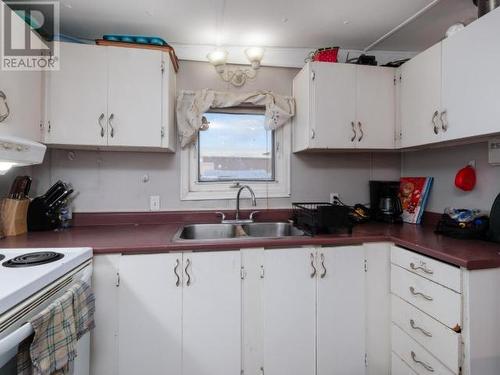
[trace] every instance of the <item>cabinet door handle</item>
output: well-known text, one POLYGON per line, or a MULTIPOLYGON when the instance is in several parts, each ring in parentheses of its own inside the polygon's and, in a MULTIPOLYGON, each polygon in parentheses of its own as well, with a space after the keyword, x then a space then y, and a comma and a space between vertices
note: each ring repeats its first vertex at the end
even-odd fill
POLYGON ((176 287, 179 287, 180 285, 180 277, 177 271, 178 271, 178 266, 179 268, 180 263, 179 259, 176 259, 176 264, 174 268, 174 273, 177 279, 176 282, 176 287))
POLYGON ((425 295, 425 294, 421 292, 417 292, 413 286, 412 286, 410 287, 409 288, 410 292, 415 296, 421 296, 425 299, 429 301, 433 301, 433 298, 431 296, 425 295))
POLYGON ((108 120, 108 124, 111 130, 110 132, 110 136, 113 137, 114 137, 114 128, 112 124, 112 122, 114 119, 114 115, 112 112, 108 120))
POLYGON ((438 118, 439 114, 439 111, 435 111, 432 118, 434 134, 435 132, 436 136, 439 132, 439 125, 437 123, 438 118))
POLYGON ((426 264, 422 262, 420 266, 416 266, 413 262, 409 264, 411 269, 416 271, 421 270, 425 273, 428 274, 432 275, 434 273, 431 269, 427 268, 426 264))
POLYGON ((410 319, 410 325, 412 329, 421 331, 424 335, 428 337, 432 337, 432 334, 428 331, 416 325, 413 319, 410 319))
POLYGON ((323 269, 323 271, 321 275, 319 276, 323 279, 326 276, 327 272, 327 270, 324 263, 325 261, 325 257, 323 253, 320 256, 321 261, 321 265, 323 269))
POLYGON ((98 123, 101 129, 100 134, 101 137, 104 137, 105 133, 104 127, 102 123, 103 120, 105 116, 102 112, 98 119, 98 123))
POLYGON ((418 364, 422 365, 426 370, 430 372, 434 372, 434 370, 431 366, 426 363, 422 361, 417 359, 416 355, 412 350, 411 352, 411 356, 413 361, 418 364))
POLYGON ((448 129, 447 113, 446 109, 445 111, 441 112, 440 119, 441 123, 441 127, 444 132, 446 132, 448 129))
POLYGON ((355 127, 355 123, 353 122, 351 122, 352 132, 353 130, 353 135, 351 139, 351 142, 354 142, 356 140, 357 136, 356 128, 355 127))
POLYGON ((311 139, 315 139, 315 131, 313 128, 311 131, 311 139))
POLYGON ((311 253, 310 256, 311 264, 311 268, 312 266, 313 271, 310 276, 312 277, 310 278, 314 278, 316 276, 317 272, 317 270, 314 264, 315 258, 313 253, 311 253))
POLYGON ((186 285, 189 286, 191 285, 191 279, 190 275, 188 271, 188 269, 191 264, 191 262, 189 258, 186 261, 186 263, 185 272, 187 276, 187 280, 186 285))
POLYGON ((359 122, 358 123, 359 130, 361 134, 358 140, 358 142, 361 142, 363 140, 364 136, 364 132, 362 128, 362 124, 363 123, 359 122))
POLYGON ((10 109, 7 102, 7 98, 6 94, 2 91, 0 91, 0 99, 2 99, 5 107, 5 113, 0 115, 0 123, 4 121, 9 117, 10 113, 10 109))

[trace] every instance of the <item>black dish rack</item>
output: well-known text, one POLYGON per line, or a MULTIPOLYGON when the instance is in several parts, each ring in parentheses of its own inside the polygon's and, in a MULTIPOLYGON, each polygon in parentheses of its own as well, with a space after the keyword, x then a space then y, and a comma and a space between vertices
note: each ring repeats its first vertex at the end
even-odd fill
POLYGON ((296 226, 310 235, 325 234, 331 234, 338 233, 342 231, 352 234, 354 224, 351 218, 352 209, 348 206, 321 202, 303 202, 301 203, 293 203, 293 219, 296 226))

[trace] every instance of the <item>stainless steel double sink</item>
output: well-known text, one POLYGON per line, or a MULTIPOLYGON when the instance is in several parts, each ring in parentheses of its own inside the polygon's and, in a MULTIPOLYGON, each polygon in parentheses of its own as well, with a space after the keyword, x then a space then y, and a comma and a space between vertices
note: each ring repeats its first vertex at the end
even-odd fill
POLYGON ((303 236, 304 232, 294 227, 293 224, 285 222, 266 222, 264 223, 232 224, 197 224, 187 225, 180 229, 174 238, 175 241, 190 240, 206 240, 229 239, 237 239, 274 238, 279 238, 295 236, 303 236))

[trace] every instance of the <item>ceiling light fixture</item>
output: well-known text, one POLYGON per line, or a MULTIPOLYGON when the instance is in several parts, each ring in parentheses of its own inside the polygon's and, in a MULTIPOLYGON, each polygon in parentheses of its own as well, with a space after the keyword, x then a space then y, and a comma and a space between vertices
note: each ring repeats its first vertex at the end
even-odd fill
POLYGON ((212 64, 222 80, 228 82, 237 87, 243 86, 247 80, 255 78, 257 74, 257 70, 259 69, 264 53, 264 48, 258 47, 251 47, 244 50, 244 53, 251 65, 251 69, 236 68, 233 70, 229 70, 226 65, 228 56, 227 50, 220 48, 218 48, 208 54, 207 57, 208 61, 212 64))

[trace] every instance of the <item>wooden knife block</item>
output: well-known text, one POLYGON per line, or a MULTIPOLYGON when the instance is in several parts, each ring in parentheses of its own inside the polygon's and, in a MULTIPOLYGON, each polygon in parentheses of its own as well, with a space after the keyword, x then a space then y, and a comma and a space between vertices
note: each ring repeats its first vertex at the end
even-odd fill
POLYGON ((28 198, 22 199, 17 199, 3 198, 0 203, 0 208, 1 228, 4 236, 14 236, 27 233, 27 214, 30 201, 28 198))

